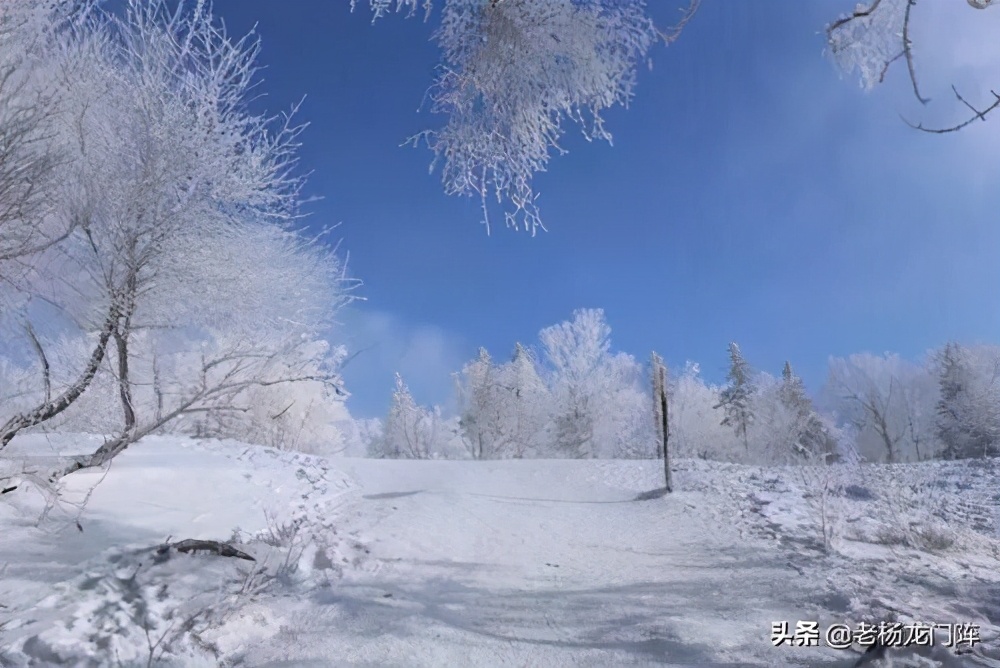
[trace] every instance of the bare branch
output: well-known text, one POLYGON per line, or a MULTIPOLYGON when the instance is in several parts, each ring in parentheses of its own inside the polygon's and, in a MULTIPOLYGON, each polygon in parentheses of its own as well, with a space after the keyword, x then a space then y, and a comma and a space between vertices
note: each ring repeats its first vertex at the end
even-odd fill
POLYGON ((920 92, 915 69, 912 52, 912 42, 909 37, 910 28, 911 11, 917 0, 907 0, 902 36, 903 44, 903 52, 905 55, 910 80, 914 95, 922 104, 926 104, 931 100, 922 96, 920 92))
MULTIPOLYGON (((845 73, 856 69, 860 72, 862 84, 866 89, 883 82, 891 65, 898 60, 905 59, 909 79, 914 97, 924 106, 931 101, 921 90, 913 50, 911 23, 916 0, 874 0, 871 4, 837 20, 827 27, 827 41, 834 59, 845 73)), ((979 110, 965 100, 952 85, 953 91, 959 103, 971 110, 974 115, 964 121, 948 127, 931 128, 903 119, 911 127, 927 132, 941 134, 954 132, 968 126, 975 120, 985 120, 986 115, 1000 106, 1000 98, 986 109, 979 110)), ((986 9, 994 4, 993 0, 968 0, 969 6, 979 9, 986 9)))
POLYGON ((903 118, 906 123, 915 129, 934 134, 945 134, 955 132, 969 126, 977 120, 986 121, 988 115, 1000 106, 1000 94, 993 90, 990 91, 996 100, 988 107, 982 110, 977 109, 962 96, 953 85, 952 88, 959 102, 960 102, 972 111, 973 115, 965 121, 952 126, 941 128, 928 128, 919 123, 915 124, 903 118))

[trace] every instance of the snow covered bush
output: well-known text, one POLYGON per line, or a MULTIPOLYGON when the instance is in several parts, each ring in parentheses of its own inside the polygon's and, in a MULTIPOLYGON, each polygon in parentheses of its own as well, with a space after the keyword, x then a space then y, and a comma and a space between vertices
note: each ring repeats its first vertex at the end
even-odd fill
POLYGON ((802 494, 817 529, 824 551, 832 550, 841 530, 845 518, 842 498, 845 494, 844 490, 852 480, 855 469, 843 464, 830 465, 817 459, 805 465, 796 467, 796 473, 802 485, 802 494))
POLYGON ((346 456, 360 457, 371 456, 379 456, 380 451, 384 436, 384 425, 382 420, 377 418, 351 418, 336 422, 336 425, 344 435, 346 446, 344 452, 346 456))

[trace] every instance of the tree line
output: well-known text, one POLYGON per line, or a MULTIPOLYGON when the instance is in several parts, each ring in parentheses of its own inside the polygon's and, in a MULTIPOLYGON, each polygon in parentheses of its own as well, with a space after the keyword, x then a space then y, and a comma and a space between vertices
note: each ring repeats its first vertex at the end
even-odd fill
MULTIPOLYGON (((831 463, 859 455, 868 461, 899 462, 995 456, 1000 453, 1000 346, 964 346, 953 342, 928 353, 921 362, 909 362, 892 353, 830 357, 826 382, 812 397, 788 361, 778 376, 753 368, 736 342, 728 345, 729 368, 725 383, 717 386, 703 379, 699 365, 690 362, 670 375, 666 384, 671 456, 766 464, 831 463)), ((601 309, 580 309, 568 321, 541 330, 536 348, 517 343, 510 358, 496 361, 484 348, 454 376, 456 415, 444 416, 441 409, 420 407, 398 374, 389 412, 376 428, 367 424, 364 437, 370 456, 408 458, 459 457, 486 459, 541 457, 568 458, 653 458, 661 456, 661 416, 652 392, 657 355, 647 365, 611 347, 610 328, 601 309)))

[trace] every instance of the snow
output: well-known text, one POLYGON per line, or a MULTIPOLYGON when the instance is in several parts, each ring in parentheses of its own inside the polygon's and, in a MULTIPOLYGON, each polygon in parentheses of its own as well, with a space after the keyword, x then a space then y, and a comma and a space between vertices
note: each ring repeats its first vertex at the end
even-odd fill
MULTIPOLYGON (((979 508, 996 521, 995 468, 959 463, 871 468, 851 493, 826 500, 838 527, 830 552, 823 552, 817 521, 815 480, 826 470, 752 467, 695 460, 677 462, 674 494, 641 502, 636 497, 657 487, 662 474, 660 462, 577 460, 425 461, 321 458, 228 442, 150 436, 115 460, 108 471, 80 472, 65 478, 58 503, 32 485, 0 498, 0 665, 158 665, 341 666, 613 666, 851 666, 858 660, 858 651, 771 645, 772 621, 818 620, 820 624, 889 618, 980 624, 983 641, 974 654, 958 658, 942 648, 894 665, 1000 665, 995 640, 1000 634, 1000 589, 995 536, 946 514, 939 531, 951 530, 949 547, 918 549, 885 538, 892 480, 915 480, 920 493, 939 485, 944 510, 979 508), (258 562, 159 549, 165 541, 188 538, 232 540, 258 562)), ((35 435, 14 440, 11 454, 33 453, 27 468, 43 468, 47 456, 93 447, 86 436, 35 435)), ((928 527, 933 513, 917 514, 919 498, 901 497, 928 527)))

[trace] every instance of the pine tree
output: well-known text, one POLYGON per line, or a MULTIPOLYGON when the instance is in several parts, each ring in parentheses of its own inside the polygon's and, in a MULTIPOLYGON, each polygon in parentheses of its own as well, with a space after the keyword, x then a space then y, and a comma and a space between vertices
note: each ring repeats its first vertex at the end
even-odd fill
POLYGON ((954 342, 947 344, 938 356, 939 372, 939 400, 937 406, 936 432, 944 447, 943 454, 946 459, 956 459, 985 456, 993 450, 994 432, 990 417, 994 412, 982 401, 974 384, 973 373, 967 358, 967 351, 954 342))
POLYGON ((720 394, 720 401, 713 408, 723 408, 725 412, 721 425, 733 428, 737 436, 742 439, 747 451, 749 451, 748 431, 750 426, 754 421, 754 415, 752 409, 752 402, 756 389, 752 379, 752 370, 744 358, 737 343, 733 342, 728 345, 731 363, 727 378, 729 384, 720 394))
POLYGON ((966 392, 965 368, 959 358, 960 351, 956 343, 949 342, 939 354, 939 400, 937 406, 936 432, 944 447, 943 454, 947 459, 957 459, 964 450, 962 420, 960 404, 966 392))
POLYGON ((782 382, 779 392, 780 401, 794 418, 793 448, 797 454, 807 458, 830 455, 834 450, 829 429, 817 413, 811 400, 808 396, 801 378, 794 374, 789 362, 786 360, 782 374, 782 382))
POLYGON ((393 401, 386 419, 384 435, 384 453, 386 457, 400 458, 423 459, 429 456, 430 445, 422 427, 423 412, 413 398, 401 375, 396 373, 396 388, 393 394, 393 401))
POLYGON ((553 445, 557 456, 569 458, 590 458, 594 456, 594 422, 591 404, 593 397, 576 387, 569 387, 562 393, 564 408, 557 413, 553 421, 554 427, 553 445))

